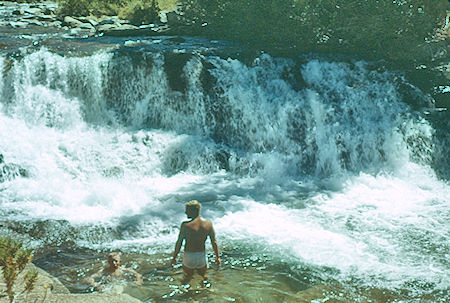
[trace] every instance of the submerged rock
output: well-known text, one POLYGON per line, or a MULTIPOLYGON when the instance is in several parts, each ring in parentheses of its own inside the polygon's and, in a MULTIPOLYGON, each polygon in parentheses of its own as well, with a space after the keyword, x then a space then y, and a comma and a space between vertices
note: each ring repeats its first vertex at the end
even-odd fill
MULTIPOLYGON (((76 303, 80 302, 89 303, 139 303, 141 301, 127 294, 114 292, 93 293, 75 294, 71 293, 59 280, 42 269, 37 267, 33 264, 29 264, 19 276, 15 285, 17 290, 23 290, 25 285, 24 286, 23 278, 26 272, 30 270, 36 270, 38 273, 38 278, 32 291, 27 296, 24 292, 18 295, 15 301, 20 302, 27 302, 68 303, 76 303)), ((0 303, 6 303, 10 301, 6 297, 0 297, 0 303)), ((2 274, 0 276, 0 285, 4 282, 2 274)))
POLYGON ((118 166, 114 166, 110 168, 108 168, 103 170, 103 175, 106 177, 123 177, 124 173, 124 169, 118 166))
POLYGON ((28 171, 17 164, 11 163, 6 163, 4 162, 4 158, 2 154, 0 154, 0 183, 3 182, 12 180, 16 178, 17 177, 29 177, 29 173, 28 171))
POLYGON ((0 166, 0 182, 3 182, 12 180, 16 178, 17 177, 29 177, 29 175, 28 171, 16 164, 6 164, 2 166, 0 166))

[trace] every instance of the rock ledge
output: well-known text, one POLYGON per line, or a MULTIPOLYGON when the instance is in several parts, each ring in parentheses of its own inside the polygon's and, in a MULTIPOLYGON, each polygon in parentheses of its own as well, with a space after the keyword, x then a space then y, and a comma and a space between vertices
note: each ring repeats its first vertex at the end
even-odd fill
MULTIPOLYGON (((27 302, 61 303, 131 303, 141 303, 141 301, 127 294, 112 292, 77 294, 72 294, 59 280, 48 273, 32 264, 29 264, 21 274, 20 274, 16 284, 16 288, 19 292, 23 289, 23 277, 26 272, 31 269, 34 269, 38 271, 39 276, 34 288, 27 297, 23 294, 19 295, 15 301, 16 303, 27 302)), ((4 286, 3 276, 0 273, 0 289, 3 290, 4 286)), ((0 303, 9 303, 8 297, 0 298, 0 303)))

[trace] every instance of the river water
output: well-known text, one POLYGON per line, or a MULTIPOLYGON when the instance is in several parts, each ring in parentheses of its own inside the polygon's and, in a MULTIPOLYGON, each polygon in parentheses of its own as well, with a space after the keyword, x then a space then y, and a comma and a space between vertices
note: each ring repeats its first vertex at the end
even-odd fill
MULTIPOLYGON (((368 62, 314 57, 283 59, 261 54, 252 57, 226 54, 220 42, 191 39, 141 38, 108 40, 100 37, 67 41, 62 52, 55 44, 26 46, 0 53, 0 149, 5 164, 20 166, 27 174, 5 174, 0 187, 0 233, 24 239, 36 252, 35 262, 56 276, 73 292, 91 292, 83 278, 99 269, 109 251, 121 250, 125 266, 134 268, 144 275, 144 286, 128 285, 124 291, 146 302, 446 302, 449 298, 450 185, 436 159, 445 159, 448 149, 438 143, 448 140, 438 135, 446 132, 430 121, 426 96, 395 72, 381 71, 368 62), (180 224, 185 219, 183 203, 195 198, 203 204, 202 215, 213 220, 224 264, 219 268, 211 265, 210 276, 211 287, 201 288, 194 282, 189 290, 180 285, 181 267, 168 267, 180 224), (408 101, 414 93, 414 106, 408 101), (67 51, 72 46, 79 51, 67 51)), ((214 258, 208 242, 208 252, 211 264, 214 258)))

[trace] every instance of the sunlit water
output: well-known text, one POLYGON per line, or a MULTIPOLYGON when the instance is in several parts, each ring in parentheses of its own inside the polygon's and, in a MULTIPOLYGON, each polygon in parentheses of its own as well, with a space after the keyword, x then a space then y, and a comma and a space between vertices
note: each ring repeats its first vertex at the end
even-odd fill
POLYGON ((126 264, 144 274, 144 286, 130 284, 122 290, 146 302, 182 302, 191 300, 208 302, 446 302, 449 288, 450 187, 447 181, 438 179, 432 169, 434 128, 426 119, 410 108, 396 85, 394 74, 373 71, 364 63, 343 63, 320 60, 308 60, 302 63, 262 55, 247 65, 238 60, 200 55, 187 56, 169 75, 167 54, 156 52, 103 51, 84 57, 65 57, 43 49, 16 59, 0 56, 0 150, 5 162, 1 166, 16 164, 27 171, 27 176, 4 172, 0 190, 1 234, 23 237, 37 251, 36 262, 60 278, 73 292, 90 292, 83 278, 99 269, 108 251, 121 250, 126 264), (195 280, 189 290, 180 285, 181 267, 172 269, 168 266, 180 223, 185 219, 183 204, 195 198, 203 203, 202 215, 213 220, 224 264, 210 269, 210 287, 201 288, 195 280))

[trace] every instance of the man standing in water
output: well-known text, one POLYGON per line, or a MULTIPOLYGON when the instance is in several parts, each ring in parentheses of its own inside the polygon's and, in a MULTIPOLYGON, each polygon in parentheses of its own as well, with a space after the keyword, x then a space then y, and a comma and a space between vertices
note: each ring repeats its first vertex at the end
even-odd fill
POLYGON ((208 236, 209 236, 215 256, 215 264, 220 266, 219 249, 215 236, 215 232, 211 221, 203 218, 200 215, 201 204, 195 200, 186 203, 186 214, 190 221, 186 221, 181 224, 180 231, 171 263, 172 267, 176 262, 177 256, 180 251, 183 241, 185 241, 185 246, 182 264, 184 272, 183 284, 188 283, 191 279, 195 270, 205 279, 208 266, 205 249, 205 243, 208 236))

